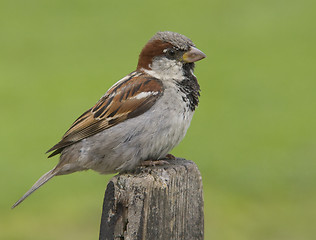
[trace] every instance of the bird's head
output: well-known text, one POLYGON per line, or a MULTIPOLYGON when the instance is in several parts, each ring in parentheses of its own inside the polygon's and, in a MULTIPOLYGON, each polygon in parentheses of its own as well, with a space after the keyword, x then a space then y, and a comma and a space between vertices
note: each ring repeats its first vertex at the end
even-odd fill
POLYGON ((137 70, 142 71, 149 71, 155 75, 164 78, 164 76, 172 77, 179 74, 183 75, 183 69, 188 69, 193 71, 194 67, 194 62, 198 61, 206 57, 206 56, 203 52, 196 48, 194 44, 190 39, 185 36, 174 32, 166 31, 164 32, 159 32, 154 35, 143 48, 140 54, 138 63, 137 70))

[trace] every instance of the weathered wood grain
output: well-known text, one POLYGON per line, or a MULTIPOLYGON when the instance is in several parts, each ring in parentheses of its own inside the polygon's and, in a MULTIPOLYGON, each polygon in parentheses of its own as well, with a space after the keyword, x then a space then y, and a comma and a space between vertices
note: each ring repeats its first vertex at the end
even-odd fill
POLYGON ((161 166, 144 167, 140 167, 132 173, 119 174, 112 178, 108 184, 105 194, 100 231, 100 240, 120 239, 129 240, 140 239, 189 240, 198 240, 203 239, 204 231, 203 198, 201 175, 195 163, 184 159, 168 160, 170 164, 161 166))

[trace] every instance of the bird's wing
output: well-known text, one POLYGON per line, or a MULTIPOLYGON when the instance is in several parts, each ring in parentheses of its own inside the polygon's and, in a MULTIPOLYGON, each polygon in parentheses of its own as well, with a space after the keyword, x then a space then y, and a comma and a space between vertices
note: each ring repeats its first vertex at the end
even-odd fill
POLYGON ((73 144, 83 139, 91 136, 120 123, 130 118, 136 117, 150 109, 154 104, 163 94, 163 86, 160 80, 141 72, 134 72, 122 79, 110 88, 102 98, 97 102, 95 106, 83 113, 71 126, 69 130, 65 133, 60 142, 47 151, 48 152, 55 151, 48 157, 51 157, 61 152, 64 148, 73 144))

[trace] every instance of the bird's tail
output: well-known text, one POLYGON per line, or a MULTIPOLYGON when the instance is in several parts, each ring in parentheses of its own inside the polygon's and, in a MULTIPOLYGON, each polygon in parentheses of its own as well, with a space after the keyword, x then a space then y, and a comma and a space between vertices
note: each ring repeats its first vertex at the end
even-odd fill
POLYGON ((53 169, 46 173, 41 177, 37 181, 21 198, 11 207, 11 209, 15 208, 17 206, 23 201, 31 194, 48 181, 58 173, 58 171, 56 171, 54 172, 55 169, 53 169))

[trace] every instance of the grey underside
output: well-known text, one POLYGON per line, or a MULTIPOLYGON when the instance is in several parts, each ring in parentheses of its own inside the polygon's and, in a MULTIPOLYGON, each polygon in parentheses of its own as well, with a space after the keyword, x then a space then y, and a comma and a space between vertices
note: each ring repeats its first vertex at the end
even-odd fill
POLYGON ((110 173, 119 172, 132 169, 143 160, 155 160, 163 157, 181 141, 185 134, 192 118, 193 112, 186 108, 184 103, 180 94, 175 94, 176 89, 172 88, 165 89, 164 94, 155 104, 152 108, 145 113, 137 117, 125 121, 91 137, 87 138, 64 149, 61 155, 61 162, 66 162, 58 174, 67 174, 76 171, 92 169, 101 173, 110 173))

